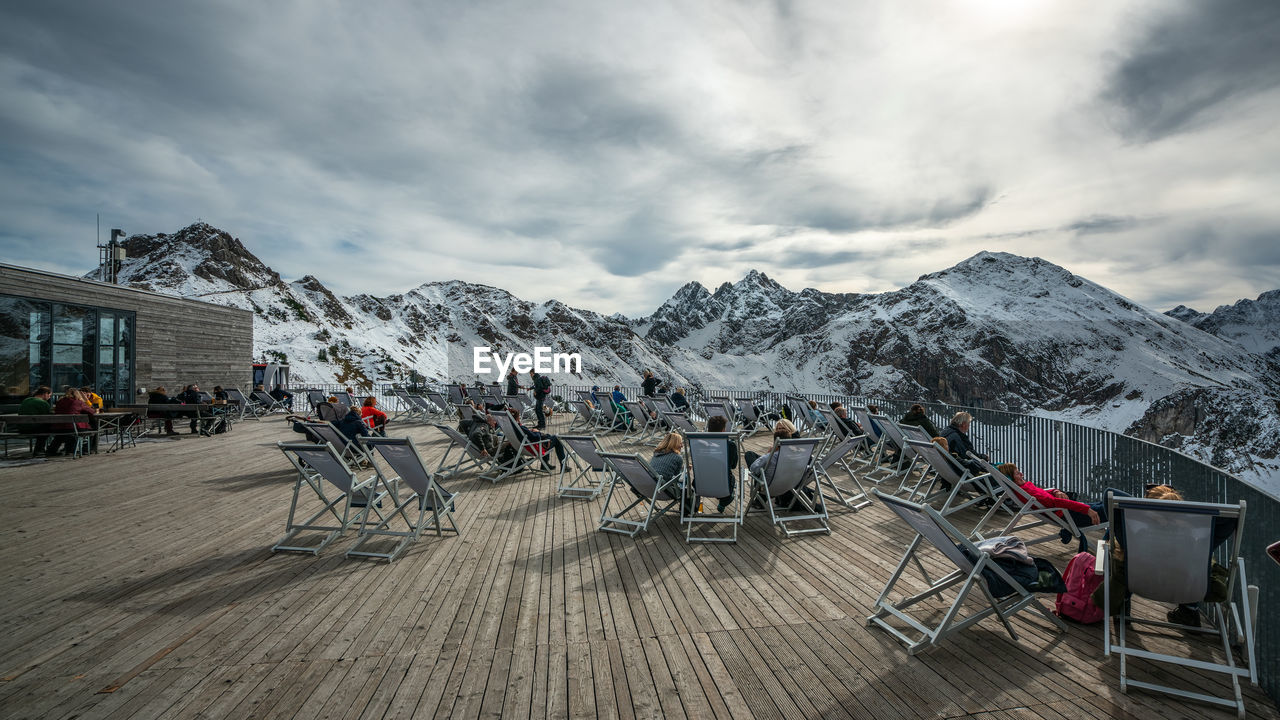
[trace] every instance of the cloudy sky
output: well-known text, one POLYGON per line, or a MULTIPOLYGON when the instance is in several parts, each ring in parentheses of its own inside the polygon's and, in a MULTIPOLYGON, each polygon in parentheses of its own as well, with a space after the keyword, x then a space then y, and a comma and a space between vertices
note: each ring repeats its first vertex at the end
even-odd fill
POLYGON ((551 297, 605 312, 646 313, 688 279, 712 286, 758 267, 788 286, 861 293, 894 289, 984 249, 1040 255, 1160 311, 1182 302, 1204 310, 1280 286, 1280 5, 1270 0, 1216 2, 993 0, 838 2, 338 2, 5 2, 0 18, 0 260, 78 274, 96 265, 95 220, 134 233, 172 232, 198 218, 229 231, 288 279, 314 273, 337 291, 389 293, 441 278, 485 282, 537 301, 551 297))

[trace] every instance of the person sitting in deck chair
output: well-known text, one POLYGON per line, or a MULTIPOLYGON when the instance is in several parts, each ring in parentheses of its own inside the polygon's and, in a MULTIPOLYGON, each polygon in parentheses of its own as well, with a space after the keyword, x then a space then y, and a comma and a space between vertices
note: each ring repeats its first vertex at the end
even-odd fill
POLYGON ((607 399, 612 401, 615 411, 615 424, 614 429, 626 429, 631 427, 633 420, 630 413, 623 404, 626 400, 626 396, 621 390, 620 385, 615 385, 611 395, 607 399))
MULTIPOLYGON (((728 457, 729 461, 728 470, 729 468, 730 481, 729 485, 730 491, 729 495, 718 499, 717 513, 723 514, 725 510, 732 502, 734 498, 733 489, 735 485, 733 481, 734 471, 738 465, 738 447, 735 440, 731 437, 728 441, 729 449, 728 457)), ((727 417, 718 415, 707 419, 707 432, 718 433, 726 432, 727 424, 727 417)))
MULTIPOLYGON (((1105 501, 1089 503, 1072 500, 1067 493, 1058 489, 1044 489, 1025 479, 1024 473, 1014 463, 1004 463, 997 467, 1001 474, 1010 479, 1022 489, 1028 496, 1033 497, 1043 506, 1060 508, 1069 512, 1076 525, 1081 528, 1099 525, 1108 521, 1105 501)), ((1073 538, 1068 530, 1062 530, 1059 534, 1062 544, 1069 544, 1073 538)), ((1107 490, 1117 496, 1128 497, 1130 494, 1113 488, 1107 490)), ((1086 538, 1080 537, 1080 553, 1088 550, 1086 538)))
POLYGON ((685 395, 685 390, 681 387, 677 387, 674 392, 669 397, 672 406, 676 412, 687 413, 689 404, 685 395))
POLYGON ((810 422, 815 428, 822 429, 826 429, 826 420, 822 414, 818 409, 818 402, 813 400, 807 400, 807 415, 810 422))
POLYGON ((285 390, 282 385, 278 384, 269 394, 273 399, 282 403, 287 411, 292 411, 293 394, 285 390))
MULTIPOLYGON (((1129 594, 1123 582, 1123 529, 1119 527, 1115 541, 1119 547, 1113 552, 1116 562, 1112 566, 1111 615, 1121 614, 1124 601, 1129 594)), ((1202 602, 1211 603, 1223 602, 1229 597, 1227 584, 1228 574, 1217 562, 1211 560, 1208 572, 1209 579, 1208 588, 1202 602)), ((1179 604, 1175 609, 1168 612, 1166 618, 1171 623, 1196 627, 1201 625, 1199 610, 1195 604, 1179 604)), ((1148 499, 1182 501, 1183 497, 1178 491, 1167 485, 1159 485, 1148 489, 1144 496, 1148 499)), ((1215 530, 1211 549, 1215 549, 1231 536, 1230 527, 1223 526, 1224 534, 1215 530)), ((1103 607, 1105 588, 1099 584, 1092 597, 1096 606, 1103 607)))
POLYGON ((972 417, 968 412, 957 412, 948 426, 940 435, 947 440, 951 454, 975 476, 983 474, 983 468, 968 457, 969 453, 985 460, 990 460, 987 455, 976 451, 969 438, 969 430, 971 425, 972 417))
POLYGON ((546 454, 550 451, 554 451, 559 462, 563 463, 565 459, 565 450, 563 444, 557 436, 531 429, 521 424, 518 411, 513 408, 508 408, 507 412, 511 415, 516 428, 528 441, 539 444, 543 449, 543 463, 550 469, 555 469, 554 465, 548 462, 546 454))
MULTIPOLYGON (((677 432, 669 432, 655 448, 648 465, 663 482, 681 474, 684 468, 683 445, 683 437, 677 432)), ((678 484, 672 491, 673 495, 679 496, 681 488, 678 484)), ((689 502, 697 502, 691 497, 689 502)))
POLYGON ((497 421, 491 414, 484 414, 470 424, 470 431, 467 435, 468 441, 486 456, 492 456, 499 450, 501 439, 497 429, 497 421), (483 422, 479 421, 483 417, 483 422))
POLYGON ((376 408, 376 398, 373 396, 369 396, 363 401, 360 413, 361 417, 366 424, 373 430, 374 435, 386 437, 386 426, 388 419, 386 413, 376 408))
POLYGON ((340 417, 338 421, 333 423, 336 428, 352 442, 357 442, 358 436, 369 436, 373 434, 369 427, 359 413, 356 408, 352 407, 347 409, 346 414, 340 417))
POLYGON ((936 427, 932 422, 922 405, 918 404, 913 404, 908 411, 899 422, 900 425, 912 425, 920 427, 931 437, 941 435, 936 427))
POLYGON ((863 434, 863 431, 856 421, 852 420, 848 415, 848 409, 842 403, 836 402, 831 404, 832 409, 841 427, 844 431, 846 435, 858 435, 863 434))
MULTIPOLYGON (((792 422, 786 419, 779 419, 775 425, 773 433, 774 442, 769 452, 763 455, 759 455, 751 451, 745 451, 744 458, 748 464, 749 471, 756 474, 760 474, 766 472, 780 448, 779 440, 798 438, 800 434, 792 422)), ((775 506, 783 507, 789 507, 795 499, 793 493, 788 491, 774 499, 775 506)), ((763 501, 758 494, 751 504, 758 508, 763 508, 763 501)))
MULTIPOLYGON (((165 388, 162 386, 153 389, 148 395, 147 405, 155 405, 176 404, 180 402, 168 396, 165 388)), ((177 435, 178 433, 174 430, 172 417, 162 411, 153 411, 148 413, 148 418, 163 419, 165 428, 165 435, 177 435)))

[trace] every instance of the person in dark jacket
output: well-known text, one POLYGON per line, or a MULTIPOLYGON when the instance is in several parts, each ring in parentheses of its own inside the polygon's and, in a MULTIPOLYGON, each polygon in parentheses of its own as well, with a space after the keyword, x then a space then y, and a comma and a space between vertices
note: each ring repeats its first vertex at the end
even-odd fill
POLYGON ((507 377, 506 392, 507 395, 516 395, 520 392, 519 380, 519 376, 516 370, 514 368, 509 370, 507 377))
MULTIPOLYGON (((201 403, 201 397, 198 385, 194 383, 189 385, 177 396, 177 400, 182 404, 197 405, 201 403)), ((200 431, 197 428, 197 419, 193 417, 189 425, 191 434, 195 434, 200 431)))
POLYGON ((688 412, 689 404, 685 396, 685 392, 683 388, 676 388, 675 392, 669 398, 674 409, 678 412, 688 412))
POLYGON ((643 394, 648 397, 652 397, 655 396, 659 381, 654 375, 652 371, 645 371, 642 382, 643 394))
POLYGON ((533 387, 533 399, 538 432, 546 429, 546 421, 544 405, 548 396, 550 395, 552 382, 549 377, 537 374, 536 370, 531 370, 530 375, 533 387))
POLYGON ((940 435, 935 425, 931 421, 922 405, 918 404, 913 404, 907 413, 903 416, 899 422, 900 425, 913 425, 922 428, 931 438, 940 435))
POLYGON ((357 442, 358 437, 371 435, 371 431, 355 407, 348 408, 348 412, 343 416, 334 424, 338 430, 352 442, 357 442))
MULTIPOLYGON (((507 408, 512 418, 517 431, 529 442, 538 443, 544 451, 549 450, 554 451, 559 462, 563 463, 565 459, 565 449, 559 437, 551 434, 531 429, 521 423, 518 412, 513 408, 507 408)), ((554 466, 547 462, 544 455, 543 463, 554 470, 554 466)))
MULTIPOLYGON (((148 395, 147 405, 156 405, 177 404, 179 401, 167 395, 166 389, 163 386, 154 388, 148 395)), ((165 428, 165 435, 176 435, 178 434, 173 427, 172 417, 166 412, 153 410, 148 412, 148 418, 163 419, 165 428)))
POLYGON ((968 433, 971 425, 972 417, 968 412, 957 412, 948 427, 943 430, 941 437, 947 440, 948 447, 952 455, 974 475, 982 474, 982 467, 968 457, 970 453, 984 460, 990 460, 987 455, 976 451, 970 440, 968 433))
POLYGON ((274 400, 282 402, 285 407, 288 411, 292 411, 292 406, 293 394, 284 389, 282 385, 277 384, 269 394, 274 400))
MULTIPOLYGON (((22 400, 17 411, 18 415, 47 415, 53 413, 53 408, 50 402, 52 395, 51 389, 47 386, 38 386, 31 396, 22 400)), ((34 443, 33 456, 45 453, 49 438, 46 432, 47 427, 34 425, 18 426, 18 432, 37 434, 34 443)))
MULTIPOLYGON (((718 499, 717 513, 723 514, 725 510, 732 502, 734 498, 734 471, 738 465, 739 448, 736 442, 731 436, 728 440, 729 449, 728 462, 730 481, 729 487, 730 491, 729 495, 718 499)), ((717 415, 707 419, 707 432, 718 433, 726 432, 727 426, 727 417, 717 415)))

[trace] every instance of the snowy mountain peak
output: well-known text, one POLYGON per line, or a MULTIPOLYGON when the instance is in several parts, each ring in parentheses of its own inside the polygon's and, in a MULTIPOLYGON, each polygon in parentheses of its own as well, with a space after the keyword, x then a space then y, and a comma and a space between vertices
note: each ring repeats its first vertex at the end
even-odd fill
POLYGON ((1256 300, 1242 299, 1232 305, 1222 305, 1210 313, 1202 313, 1180 305, 1165 314, 1211 334, 1237 343, 1250 352, 1269 357, 1276 362, 1280 362, 1280 289, 1263 292, 1256 300))
POLYGON ((196 222, 172 234, 132 235, 123 242, 128 257, 122 264, 119 275, 121 283, 159 291, 174 292, 185 295, 199 295, 226 290, 228 285, 237 288, 262 287, 281 284, 280 276, 264 264, 236 238, 203 222, 196 222))

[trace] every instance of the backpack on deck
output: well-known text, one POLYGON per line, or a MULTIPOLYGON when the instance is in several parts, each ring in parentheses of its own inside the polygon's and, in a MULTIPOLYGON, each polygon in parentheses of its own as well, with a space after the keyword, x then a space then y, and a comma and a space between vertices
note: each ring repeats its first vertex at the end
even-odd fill
POLYGON ((1088 552, 1082 552, 1075 555, 1068 564, 1064 576, 1067 592, 1058 594, 1056 602, 1056 611, 1059 616, 1073 620, 1080 623, 1089 624, 1100 622, 1104 616, 1103 610, 1093 600, 1094 591, 1103 583, 1103 576, 1094 573, 1095 556, 1088 552))

